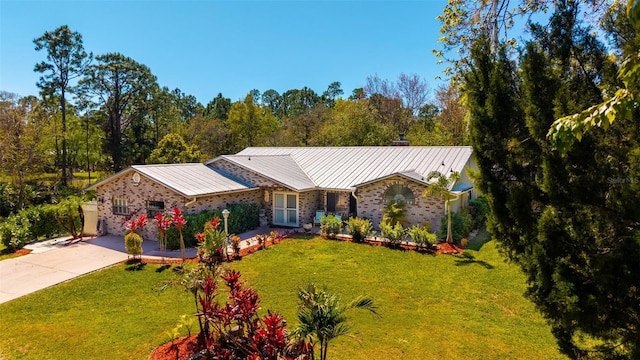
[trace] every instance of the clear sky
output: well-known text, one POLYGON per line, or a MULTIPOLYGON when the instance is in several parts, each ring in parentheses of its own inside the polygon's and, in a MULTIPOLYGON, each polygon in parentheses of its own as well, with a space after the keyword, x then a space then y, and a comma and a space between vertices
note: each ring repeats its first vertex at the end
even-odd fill
POLYGON ((442 72, 443 66, 437 64, 431 50, 438 47, 440 23, 436 19, 446 4, 446 0, 400 1, 176 1, 26 1, 0 0, 0 90, 17 93, 22 96, 39 94, 35 84, 40 74, 33 72, 34 64, 45 59, 47 53, 35 51, 33 39, 62 25, 82 34, 85 49, 97 55, 112 52, 118 52, 148 66, 157 77, 159 84, 195 96, 204 106, 220 92, 233 101, 243 98, 251 89, 284 91, 306 86, 321 94, 331 82, 340 81, 346 97, 356 88, 364 86, 367 76, 376 74, 381 78, 395 80, 400 73, 417 74, 429 82, 433 91, 440 83, 433 79, 442 72))

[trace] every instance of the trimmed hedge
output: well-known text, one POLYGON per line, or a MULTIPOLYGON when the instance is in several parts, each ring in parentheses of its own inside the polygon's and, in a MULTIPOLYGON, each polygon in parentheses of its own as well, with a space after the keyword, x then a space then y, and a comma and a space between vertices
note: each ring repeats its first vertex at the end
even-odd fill
MULTIPOLYGON (((259 205, 254 203, 250 204, 230 204, 226 207, 229 211, 228 225, 229 235, 242 233, 259 227, 259 205)), ((222 230, 224 231, 224 222, 222 214, 222 209, 217 209, 213 210, 209 210, 196 214, 185 214, 184 216, 187 222, 182 231, 186 247, 194 247, 197 245, 196 234, 203 231, 205 223, 216 217, 221 219, 222 230)), ((167 245, 167 249, 175 250, 180 248, 179 233, 175 227, 171 227, 166 231, 167 245)))

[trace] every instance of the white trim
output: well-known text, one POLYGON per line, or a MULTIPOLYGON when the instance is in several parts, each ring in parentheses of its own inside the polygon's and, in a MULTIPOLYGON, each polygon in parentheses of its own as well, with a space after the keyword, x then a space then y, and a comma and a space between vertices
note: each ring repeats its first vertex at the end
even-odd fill
POLYGON ((299 227, 299 194, 296 192, 290 192, 274 191, 272 199, 273 219, 272 221, 273 225, 290 226, 295 227, 299 227), (287 197, 291 195, 295 196, 295 200, 296 208, 291 208, 287 207, 287 197), (284 208, 276 208, 276 199, 278 195, 282 195, 284 198, 284 208), (295 223, 286 222, 288 212, 292 210, 295 211, 295 223), (283 214, 285 221, 284 223, 280 223, 276 221, 276 211, 283 211, 283 214))

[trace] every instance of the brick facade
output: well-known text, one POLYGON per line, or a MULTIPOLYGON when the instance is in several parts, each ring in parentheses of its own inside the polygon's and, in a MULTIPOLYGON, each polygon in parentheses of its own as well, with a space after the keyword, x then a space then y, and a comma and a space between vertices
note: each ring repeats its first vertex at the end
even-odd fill
POLYGON ((383 208, 387 206, 384 196, 385 191, 392 185, 401 185, 410 189, 414 196, 415 200, 406 204, 406 221, 410 224, 422 224, 427 221, 431 223, 432 231, 437 232, 440 227, 440 221, 445 212, 444 199, 437 197, 430 197, 424 198, 422 195, 426 187, 423 185, 398 176, 383 180, 362 186, 357 189, 357 212, 359 217, 371 219, 375 228, 378 228, 384 214, 383 208))
POLYGON ((299 193, 291 189, 285 187, 265 177, 222 159, 210 164, 211 166, 231 175, 245 182, 259 187, 262 194, 259 204, 264 209, 269 224, 273 223, 274 196, 274 192, 294 193, 298 193, 298 225, 301 226, 305 223, 313 222, 313 218, 317 209, 319 209, 320 203, 319 204, 320 191, 312 190, 299 193))
MULTIPOLYGON (((96 188, 99 218, 103 220, 108 233, 123 236, 126 230, 124 224, 129 216, 114 214, 113 209, 113 199, 126 199, 128 207, 128 212, 136 216, 147 212, 147 201, 163 201, 165 212, 176 206, 187 213, 197 213, 204 210, 221 208, 231 203, 260 203, 261 193, 259 189, 252 189, 247 191, 200 197, 193 203, 193 199, 181 196, 163 185, 143 175, 140 176, 140 182, 136 185, 131 178, 134 172, 127 172, 96 188)), ((157 240, 157 232, 155 226, 148 226, 144 228, 142 235, 145 240, 157 240)))

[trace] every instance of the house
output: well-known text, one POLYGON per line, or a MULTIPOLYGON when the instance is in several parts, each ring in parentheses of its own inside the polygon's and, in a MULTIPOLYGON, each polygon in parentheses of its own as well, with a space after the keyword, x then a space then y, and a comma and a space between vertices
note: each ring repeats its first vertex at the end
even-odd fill
MULTIPOLYGON (((424 190, 428 187, 427 175, 434 170, 446 175, 458 171, 462 176, 450 189, 458 196, 451 206, 454 211, 477 195, 467 170, 477 170, 470 146, 429 147, 413 146, 392 146, 388 147, 249 147, 234 155, 223 155, 203 163, 147 165, 135 165, 97 183, 89 188, 96 191, 98 202, 98 215, 109 233, 122 235, 125 231, 124 222, 128 215, 146 213, 151 216, 176 206, 188 213, 196 213, 209 209, 222 208, 231 203, 257 203, 261 208, 261 223, 284 227, 299 227, 303 224, 312 222, 317 210, 349 216, 370 218, 376 228, 383 217, 383 209, 390 201, 405 201, 408 223, 419 224, 429 221, 436 231, 445 212, 444 199, 437 197, 423 197, 424 190)), ((152 227, 147 227, 145 237, 155 239, 152 227)))

